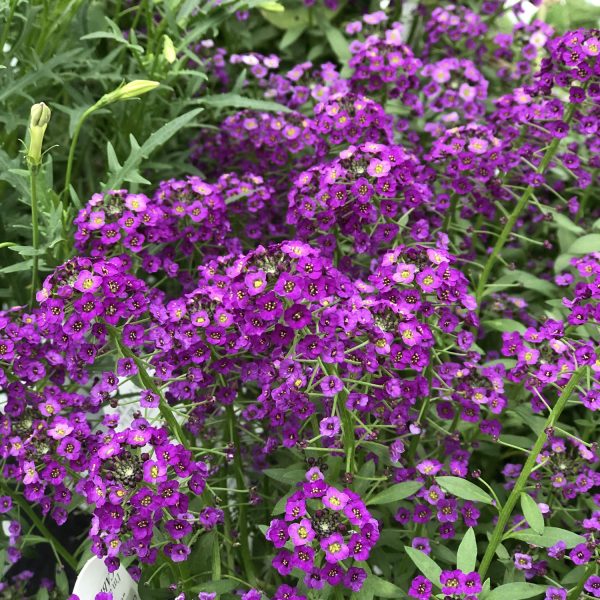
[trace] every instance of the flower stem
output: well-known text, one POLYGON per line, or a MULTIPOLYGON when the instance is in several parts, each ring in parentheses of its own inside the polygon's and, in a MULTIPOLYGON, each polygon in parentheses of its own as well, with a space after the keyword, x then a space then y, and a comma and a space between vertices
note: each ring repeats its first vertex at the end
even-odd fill
POLYGON ((513 510, 516 505, 534 467, 537 459, 548 437, 548 429, 556 423, 565 407, 572 393, 582 376, 586 367, 581 367, 574 372, 557 400, 536 440, 508 498, 503 506, 478 571, 483 581, 497 548, 500 544, 513 510))
POLYGON ((11 496, 14 501, 25 514, 41 534, 54 549, 55 553, 63 559, 68 566, 77 572, 78 562, 55 537, 46 526, 42 520, 31 507, 26 500, 11 492, 4 484, 0 482, 0 489, 6 494, 11 496))
POLYGON ((81 116, 75 128, 69 150, 66 171, 64 189, 63 187, 62 197, 64 201, 69 195, 75 151, 82 126, 88 116, 98 108, 97 104, 96 104, 85 111, 81 116))
MULTIPOLYGON (((524 191, 512 212, 509 216, 500 234, 497 239, 492 251, 484 265, 483 269, 479 278, 475 294, 477 304, 479 305, 486 289, 486 285, 492 270, 502 251, 519 217, 529 202, 535 190, 534 186, 529 185, 524 191)), ((555 155, 562 139, 554 138, 548 147, 536 171, 537 174, 544 174, 555 155)), ((572 119, 575 107, 573 104, 569 104, 565 114, 565 122, 569 123, 572 119)))
POLYGON ((130 349, 121 342, 118 330, 114 327, 106 324, 107 330, 111 339, 121 354, 121 355, 132 359, 135 363, 138 369, 138 375, 142 385, 159 396, 159 411, 179 441, 185 448, 189 449, 190 445, 188 440, 180 424, 175 418, 171 409, 157 385, 147 371, 142 360, 137 357, 130 349))
POLYGON ((592 560, 587 566, 581 578, 578 582, 576 586, 572 589, 568 595, 568 600, 578 600, 580 597, 586 582, 596 569, 596 562, 592 560))
MULTIPOLYGON (((243 567, 247 581, 255 588, 256 579, 248 541, 248 526, 246 510, 246 499, 243 494, 238 494, 240 503, 238 507, 238 521, 240 548, 243 567)), ((234 467, 235 471, 236 487, 240 490, 245 489, 243 465, 241 458, 241 446, 236 424, 236 419, 232 404, 226 407, 226 412, 230 438, 235 448, 234 459, 234 467)))
POLYGON ((39 167, 35 165, 31 165, 29 170, 30 174, 31 211, 32 223, 32 243, 34 251, 33 261, 30 305, 33 307, 35 300, 39 284, 39 258, 38 254, 39 248, 39 233, 38 210, 37 185, 37 176, 39 167))

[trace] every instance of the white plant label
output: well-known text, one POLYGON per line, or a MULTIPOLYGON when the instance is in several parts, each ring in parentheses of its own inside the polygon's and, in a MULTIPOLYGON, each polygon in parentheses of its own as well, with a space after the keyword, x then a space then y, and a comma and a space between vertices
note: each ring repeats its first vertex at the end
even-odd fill
POLYGON ((87 562, 79 574, 74 587, 73 593, 79 597, 79 600, 95 600, 96 595, 101 592, 108 592, 113 594, 113 600, 140 600, 136 583, 123 566, 113 573, 109 573, 103 561, 96 557, 92 557, 87 562))

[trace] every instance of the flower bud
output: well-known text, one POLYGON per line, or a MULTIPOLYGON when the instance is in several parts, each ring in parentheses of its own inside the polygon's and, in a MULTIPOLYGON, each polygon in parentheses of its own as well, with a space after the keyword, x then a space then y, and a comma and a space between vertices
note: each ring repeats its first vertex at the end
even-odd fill
POLYGON ((42 159, 42 148, 43 140, 46 128, 50 120, 51 114, 50 108, 45 103, 41 102, 31 107, 29 127, 30 139, 27 154, 27 159, 30 164, 34 166, 40 166, 42 159))
POLYGON ((165 35, 164 37, 163 54, 166 61, 170 64, 174 63, 177 57, 175 48, 173 42, 169 36, 165 35))
POLYGON ((273 12, 285 12, 285 7, 279 2, 275 0, 266 0, 257 6, 263 10, 273 12))
POLYGON ((114 102, 136 98, 154 89, 160 85, 159 82, 148 80, 134 80, 103 96, 98 104, 106 105, 114 102))

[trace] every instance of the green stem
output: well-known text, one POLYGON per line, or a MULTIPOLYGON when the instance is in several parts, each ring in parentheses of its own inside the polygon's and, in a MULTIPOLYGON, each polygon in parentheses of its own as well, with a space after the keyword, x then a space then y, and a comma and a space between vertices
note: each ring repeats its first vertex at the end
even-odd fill
POLYGON ((569 592, 568 596, 568 600, 578 600, 580 597, 583 590, 584 585, 591 575, 593 575, 596 569, 596 565, 595 561, 591 561, 587 566, 581 578, 578 582, 576 586, 569 592))
MULTIPOLYGON (((248 541, 248 526, 246 510, 246 504, 247 500, 242 493, 238 493, 240 503, 238 507, 238 522, 240 549, 243 567, 247 581, 255 588, 256 579, 248 541)), ((242 491, 245 487, 243 466, 241 458, 241 447, 240 440, 236 425, 236 418, 232 405, 227 405, 226 411, 230 440, 233 444, 235 449, 234 460, 236 487, 242 491)))
POLYGON ((39 248, 39 234, 38 211, 37 186, 37 176, 39 167, 31 164, 30 169, 31 212, 32 222, 32 244, 34 249, 31 290, 31 297, 30 304, 32 308, 34 304, 39 283, 39 258, 38 254, 39 248))
POLYGON ((88 116, 98 108, 98 104, 95 105, 87 109, 82 115, 76 125, 70 145, 65 178, 65 182, 62 194, 62 199, 64 200, 68 197, 70 190, 70 184, 72 173, 75 151, 82 126, 88 116))
POLYGON ((571 376, 550 413, 516 481, 514 486, 499 515, 498 521, 494 529, 478 571, 482 580, 484 580, 497 548, 501 542, 513 510, 516 505, 534 467, 537 459, 548 437, 547 430, 557 422, 570 397, 582 376, 586 367, 579 367, 571 376))
MULTIPOLYGON (((531 184, 524 191, 517 204, 508 218, 500 234, 497 239, 492 251, 484 265, 482 272, 479 278, 475 294, 477 304, 479 305, 486 289, 486 285, 492 270, 502 251, 519 217, 527 205, 533 194, 535 189, 531 184)), ((555 155, 562 139, 556 138, 552 140, 536 170, 536 174, 544 174, 555 155)), ((575 108, 574 104, 569 104, 565 114, 565 122, 569 123, 572 119, 575 108)))
MULTIPOLYGON (((355 439, 354 426, 352 417, 346 405, 348 397, 348 392, 345 385, 343 389, 337 396, 335 405, 339 414, 342 427, 342 434, 344 449, 346 453, 346 458, 345 469, 347 473, 354 473, 355 439)), ((339 378, 339 373, 336 364, 325 364, 319 357, 318 361, 323 372, 330 376, 335 376, 339 378)))
POLYGON ((10 495, 19 507, 28 517, 33 524, 47 541, 54 549, 57 554, 75 571, 77 571, 78 563, 76 559, 68 552, 49 530, 45 525, 41 519, 25 500, 13 493, 1 482, 0 487, 6 495, 10 495))
POLYGON ((107 330, 111 339, 121 354, 120 355, 133 359, 138 369, 138 375, 142 385, 159 396, 159 411, 179 441, 185 448, 189 449, 190 445, 188 440, 180 424, 175 418, 171 409, 157 385, 147 371, 142 360, 137 357, 131 350, 120 341, 119 332, 115 327, 106 324, 107 330))

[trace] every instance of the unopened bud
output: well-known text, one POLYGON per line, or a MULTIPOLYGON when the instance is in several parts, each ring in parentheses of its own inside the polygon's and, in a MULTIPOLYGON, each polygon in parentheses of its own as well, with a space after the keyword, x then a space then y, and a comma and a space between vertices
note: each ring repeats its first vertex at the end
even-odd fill
POLYGON ((257 6, 262 10, 274 12, 285 12, 285 7, 277 1, 271 0, 266 0, 257 6))
POLYGON ((173 42, 169 36, 165 35, 164 37, 163 54, 166 61, 170 64, 174 63, 177 57, 175 48, 173 42))
POLYGON ((51 114, 50 108, 45 103, 41 102, 31 107, 29 127, 30 139, 27 155, 27 159, 30 164, 34 166, 40 166, 42 159, 42 148, 43 140, 46 128, 50 120, 51 114))
POLYGON ((160 85, 159 82, 148 80, 135 80, 128 83, 107 94, 102 97, 99 104, 104 105, 123 100, 133 99, 153 90, 160 85))

